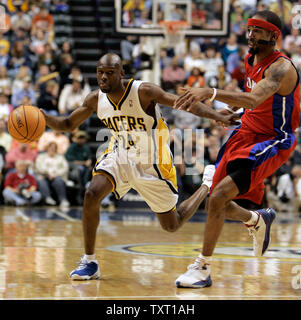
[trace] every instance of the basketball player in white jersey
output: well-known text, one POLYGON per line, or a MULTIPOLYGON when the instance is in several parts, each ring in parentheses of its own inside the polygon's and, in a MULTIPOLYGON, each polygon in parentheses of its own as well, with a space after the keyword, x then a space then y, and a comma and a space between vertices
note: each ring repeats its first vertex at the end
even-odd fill
MULTIPOLYGON (((163 229, 170 232, 174 232, 184 224, 196 211, 208 193, 212 180, 213 173, 205 172, 203 185, 188 199, 176 206, 178 199, 176 170, 172 160, 172 156, 167 144, 168 136, 168 130, 156 103, 172 107, 178 96, 166 92, 156 85, 140 81, 123 79, 124 73, 120 57, 114 54, 107 54, 100 58, 97 67, 97 78, 100 89, 92 92, 87 96, 82 106, 78 108, 67 117, 55 117, 45 114, 46 122, 49 127, 58 131, 71 131, 75 129, 95 112, 103 123, 110 129, 113 139, 104 155, 97 161, 93 171, 93 176, 89 187, 85 193, 82 217, 85 251, 78 267, 70 273, 71 279, 78 280, 98 279, 100 275, 98 264, 94 253, 95 247, 96 233, 99 223, 99 209, 102 199, 112 191, 118 199, 126 194, 131 188, 135 189, 144 199, 151 209, 156 215, 163 229)), ((198 115, 201 109, 203 116, 230 125, 236 120, 234 115, 222 115, 204 104, 200 103, 194 108, 198 108, 198 115)), ((209 167, 208 171, 215 169, 209 167)))

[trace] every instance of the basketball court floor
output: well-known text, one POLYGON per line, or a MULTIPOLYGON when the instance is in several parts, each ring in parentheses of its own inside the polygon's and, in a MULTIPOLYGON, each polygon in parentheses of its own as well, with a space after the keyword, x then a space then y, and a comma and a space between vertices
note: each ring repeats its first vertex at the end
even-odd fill
POLYGON ((84 281, 71 281, 68 276, 70 271, 75 268, 83 252, 81 221, 81 207, 73 208, 66 212, 61 212, 55 207, 19 208, 3 206, 0 210, 0 300, 164 300, 256 300, 260 299, 275 300, 301 300, 301 220, 297 214, 279 213, 272 228, 272 243, 266 257, 256 258, 252 256, 252 239, 243 225, 235 222, 226 222, 215 253, 212 268, 213 287, 201 289, 177 289, 173 282, 187 267, 199 253, 202 243, 204 229, 205 213, 199 212, 177 233, 168 233, 162 230, 154 215, 146 209, 137 210, 117 208, 115 212, 102 211, 98 233, 96 254, 99 260, 102 274, 100 280, 84 281))

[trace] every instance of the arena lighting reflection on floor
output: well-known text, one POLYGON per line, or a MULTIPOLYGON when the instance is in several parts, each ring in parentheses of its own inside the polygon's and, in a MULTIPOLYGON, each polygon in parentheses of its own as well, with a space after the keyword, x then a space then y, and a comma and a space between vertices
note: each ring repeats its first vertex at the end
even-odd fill
MULTIPOLYGON (((59 207, 19 207, 21 208, 16 208, 16 212, 25 219, 28 218, 33 221, 42 220, 67 220, 71 221, 76 220, 81 220, 82 214, 82 207, 73 207, 67 210, 62 211, 59 207)), ((100 210, 100 217, 101 221, 109 220, 116 221, 141 221, 152 221, 156 220, 155 214, 148 209, 136 208, 117 208, 109 211, 105 209, 100 210)), ((277 223, 288 224, 292 222, 300 222, 301 219, 297 213, 291 213, 284 212, 280 213, 277 213, 277 223)), ((206 222, 206 213, 202 210, 198 210, 195 214, 188 222, 206 222)), ((237 221, 226 220, 227 223, 237 223, 237 221)))

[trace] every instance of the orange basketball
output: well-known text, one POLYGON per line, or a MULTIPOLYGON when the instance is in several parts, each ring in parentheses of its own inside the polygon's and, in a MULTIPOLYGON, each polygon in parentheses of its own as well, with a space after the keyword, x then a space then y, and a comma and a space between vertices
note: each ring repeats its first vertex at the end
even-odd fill
POLYGON ((43 114, 37 107, 33 106, 27 106, 21 105, 12 112, 9 117, 8 122, 8 130, 11 136, 16 140, 22 143, 27 143, 32 142, 38 140, 45 131, 46 123, 45 118, 43 114))

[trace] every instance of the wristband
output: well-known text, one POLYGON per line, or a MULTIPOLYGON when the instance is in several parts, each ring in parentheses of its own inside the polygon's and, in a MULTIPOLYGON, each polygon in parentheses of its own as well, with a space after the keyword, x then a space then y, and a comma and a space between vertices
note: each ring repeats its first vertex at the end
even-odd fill
POLYGON ((211 98, 208 100, 211 102, 214 100, 217 94, 217 89, 215 88, 213 88, 213 94, 211 98))

